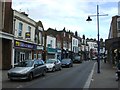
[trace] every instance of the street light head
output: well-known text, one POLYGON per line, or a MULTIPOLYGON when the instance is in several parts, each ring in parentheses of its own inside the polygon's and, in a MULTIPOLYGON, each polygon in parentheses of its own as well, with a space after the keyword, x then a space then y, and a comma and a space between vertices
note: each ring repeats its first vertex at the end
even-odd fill
POLYGON ((88 18, 86 21, 92 21, 92 20, 89 15, 88 18))

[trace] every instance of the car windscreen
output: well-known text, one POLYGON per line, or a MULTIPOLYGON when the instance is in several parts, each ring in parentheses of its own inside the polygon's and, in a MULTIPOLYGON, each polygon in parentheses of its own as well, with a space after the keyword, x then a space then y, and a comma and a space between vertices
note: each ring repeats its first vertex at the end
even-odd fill
POLYGON ((62 62, 65 63, 70 62, 70 60, 68 59, 63 59, 62 62))
POLYGON ((17 66, 18 67, 31 67, 33 65, 33 61, 31 60, 27 60, 29 61, 23 61, 18 63, 17 66))
POLYGON ((75 59, 80 59, 80 57, 78 56, 76 56, 75 59))
POLYGON ((47 60, 46 63, 54 63, 56 61, 54 60, 47 60))

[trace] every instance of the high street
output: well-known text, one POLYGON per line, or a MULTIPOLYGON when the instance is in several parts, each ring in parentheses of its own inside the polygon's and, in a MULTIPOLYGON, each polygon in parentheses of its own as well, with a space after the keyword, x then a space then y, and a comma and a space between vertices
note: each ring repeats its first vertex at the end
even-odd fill
POLYGON ((84 87, 89 76, 93 68, 95 62, 91 61, 84 61, 83 63, 79 64, 74 64, 72 68, 64 68, 60 71, 52 72, 48 72, 45 77, 41 76, 36 78, 31 81, 11 81, 7 79, 8 80, 3 81, 3 88, 82 88, 84 87))

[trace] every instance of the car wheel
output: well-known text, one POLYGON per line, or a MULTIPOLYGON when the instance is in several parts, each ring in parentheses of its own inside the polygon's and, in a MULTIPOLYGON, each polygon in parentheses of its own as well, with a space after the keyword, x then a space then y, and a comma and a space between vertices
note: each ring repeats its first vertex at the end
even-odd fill
POLYGON ((10 81, 14 81, 11 77, 10 80, 10 81))
POLYGON ((71 64, 69 64, 68 67, 69 69, 71 66, 71 64))
POLYGON ((62 67, 60 66, 59 70, 62 70, 62 67))
POLYGON ((28 80, 31 81, 33 78, 33 74, 31 72, 28 76, 28 80))
POLYGON ((55 67, 53 67, 52 71, 55 72, 55 67))
POLYGON ((44 70, 43 69, 42 76, 45 76, 46 74, 46 70, 44 70))

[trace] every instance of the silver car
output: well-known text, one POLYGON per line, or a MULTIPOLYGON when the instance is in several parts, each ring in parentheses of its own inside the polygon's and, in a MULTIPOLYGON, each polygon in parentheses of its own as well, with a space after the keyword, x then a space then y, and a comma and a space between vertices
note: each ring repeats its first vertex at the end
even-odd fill
POLYGON ((25 79, 32 80, 34 76, 35 77, 39 75, 43 75, 43 77, 46 73, 46 66, 43 61, 44 60, 24 60, 26 61, 19 62, 15 67, 10 69, 8 72, 8 77, 10 80, 21 79, 25 79))
POLYGON ((53 71, 53 72, 57 70, 61 70, 62 69, 61 64, 61 62, 57 59, 50 59, 46 60, 46 63, 47 71, 53 71))

